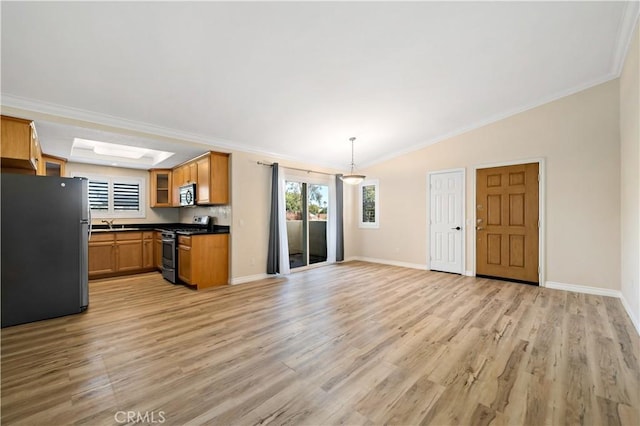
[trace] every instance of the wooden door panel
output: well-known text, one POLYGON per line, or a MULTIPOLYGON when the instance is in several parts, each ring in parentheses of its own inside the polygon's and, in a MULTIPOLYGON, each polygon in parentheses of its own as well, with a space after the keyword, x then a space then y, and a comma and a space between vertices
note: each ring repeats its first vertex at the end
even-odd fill
POLYGON ((513 172, 509 173, 509 184, 510 186, 523 185, 525 182, 525 173, 523 172, 513 172))
POLYGON ((524 257, 525 257, 525 235, 509 235, 509 266, 524 267, 525 265, 524 257))
POLYGON ((487 175, 486 180, 486 186, 487 188, 496 187, 501 187, 501 175, 499 174, 490 174, 492 175, 487 175))
POLYGON ((501 265, 501 254, 502 252, 501 247, 502 243, 502 239, 500 234, 487 234, 486 263, 490 265, 501 265))
POLYGON ((538 282, 538 214, 539 210, 538 177, 538 163, 526 164, 477 170, 476 206, 477 210, 476 274, 533 282, 538 282))
POLYGON ((524 194, 509 194, 509 226, 525 226, 525 198, 524 194))
POLYGON ((492 195, 487 195, 487 219, 486 221, 488 225, 502 226, 502 197, 498 194, 494 194, 492 195))

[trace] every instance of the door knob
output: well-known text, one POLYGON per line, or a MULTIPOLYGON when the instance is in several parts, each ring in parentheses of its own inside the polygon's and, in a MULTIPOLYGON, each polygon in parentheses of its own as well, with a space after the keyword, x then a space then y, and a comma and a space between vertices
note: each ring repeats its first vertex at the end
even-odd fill
POLYGON ((461 230, 461 228, 462 227, 458 226, 454 228, 450 228, 453 230, 461 230))
POLYGON ((479 226, 475 228, 478 230, 483 230, 484 228, 485 227, 481 227, 479 226))

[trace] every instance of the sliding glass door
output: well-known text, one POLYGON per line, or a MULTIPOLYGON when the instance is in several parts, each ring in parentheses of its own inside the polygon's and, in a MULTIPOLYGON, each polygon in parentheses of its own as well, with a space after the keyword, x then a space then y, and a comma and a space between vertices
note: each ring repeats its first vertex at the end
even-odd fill
POLYGON ((327 226, 329 194, 329 185, 291 180, 287 180, 285 193, 287 236, 289 251, 290 268, 297 268, 327 261, 327 226))

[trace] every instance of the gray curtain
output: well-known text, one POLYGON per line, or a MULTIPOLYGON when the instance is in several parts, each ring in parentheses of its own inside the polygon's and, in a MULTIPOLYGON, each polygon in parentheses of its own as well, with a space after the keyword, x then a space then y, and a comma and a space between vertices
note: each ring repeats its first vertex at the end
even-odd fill
POLYGON ((336 245, 336 261, 344 261, 344 229, 343 206, 343 187, 342 174, 336 176, 336 245))
POLYGON ((273 163, 272 168, 271 203, 269 231, 268 256, 267 259, 267 274, 275 274, 279 273, 280 255, 279 232, 278 205, 278 192, 279 168, 278 163, 273 163))

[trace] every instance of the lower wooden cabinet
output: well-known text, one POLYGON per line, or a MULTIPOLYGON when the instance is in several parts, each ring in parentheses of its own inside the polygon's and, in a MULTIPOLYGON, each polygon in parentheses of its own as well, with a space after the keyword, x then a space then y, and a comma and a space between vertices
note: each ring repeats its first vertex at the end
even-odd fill
POLYGON ((228 284, 228 244, 229 234, 199 234, 201 235, 183 236, 178 236, 178 275, 181 280, 186 283, 197 287, 198 289, 228 284))
MULTIPOLYGON (((89 278, 100 278, 151 271, 155 269, 162 270, 162 237, 161 232, 153 231, 118 231, 93 233, 89 243, 89 257, 88 262, 89 278)), ((178 235, 178 276, 180 280, 189 285, 196 286, 198 289, 228 284, 229 270, 229 234, 201 234, 192 236, 178 235)))
POLYGON ((116 272, 128 272, 137 271, 143 268, 143 257, 142 236, 140 232, 119 232, 115 234, 116 262, 116 272))
POLYGON ((178 236, 178 277, 184 282, 188 284, 194 284, 192 280, 193 274, 192 275, 191 246, 191 236, 178 236))
POLYGON ((116 272, 115 253, 115 242, 114 235, 110 233, 93 233, 89 242, 88 253, 88 274, 90 278, 98 276, 114 274, 116 272))
POLYGON ((143 232, 142 249, 143 256, 142 263, 142 267, 145 269, 151 269, 155 267, 154 254, 154 232, 143 232))
POLYGON ((88 259, 88 272, 89 278, 94 278, 129 274, 153 270, 153 232, 127 231, 119 231, 117 232, 107 232, 93 233, 89 242, 88 259), (144 234, 147 239, 142 239, 144 234))
POLYGON ((154 250, 155 268, 162 271, 162 260, 163 256, 162 249, 162 233, 159 231, 154 231, 154 250))

